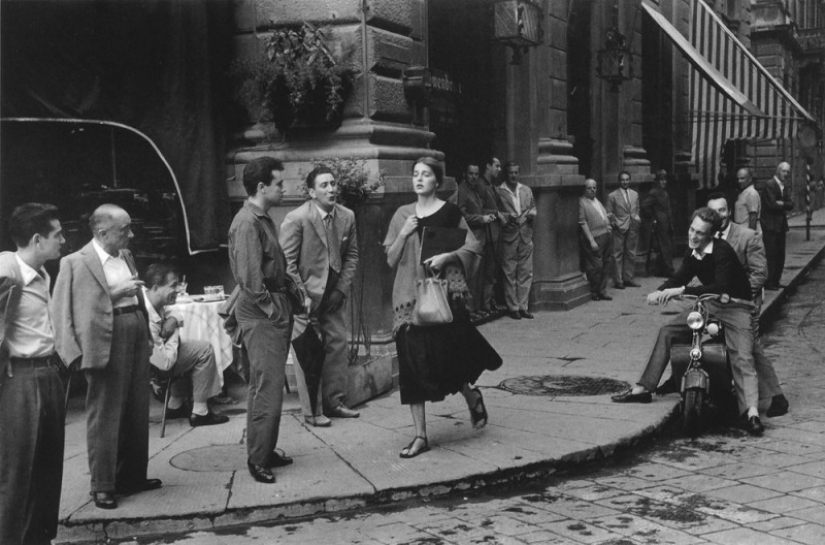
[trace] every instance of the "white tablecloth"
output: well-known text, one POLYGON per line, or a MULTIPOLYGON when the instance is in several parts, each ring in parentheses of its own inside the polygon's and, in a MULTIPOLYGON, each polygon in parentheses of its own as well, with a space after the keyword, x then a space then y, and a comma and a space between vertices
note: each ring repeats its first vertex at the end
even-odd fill
POLYGON ((173 312, 181 316, 184 322, 180 332, 181 340, 205 340, 210 342, 215 352, 221 382, 223 386, 223 371, 233 362, 233 352, 231 339, 223 327, 223 321, 217 312, 224 302, 222 301, 178 303, 172 306, 173 312))

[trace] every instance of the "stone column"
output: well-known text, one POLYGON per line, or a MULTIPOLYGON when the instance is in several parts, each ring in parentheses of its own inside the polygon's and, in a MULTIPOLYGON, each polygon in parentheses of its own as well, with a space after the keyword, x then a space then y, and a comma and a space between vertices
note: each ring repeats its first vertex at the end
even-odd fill
POLYGON ((334 130, 272 132, 251 122, 243 134, 238 135, 228 157, 230 195, 238 201, 246 197, 240 180, 243 167, 249 160, 262 155, 274 156, 285 163, 285 200, 272 214, 278 225, 288 211, 303 203, 304 198, 299 189, 314 160, 331 157, 363 160, 375 177, 383 172, 385 185, 358 214, 361 249, 361 258, 349 305, 363 296, 363 310, 360 317, 370 338, 371 352, 378 360, 351 367, 348 399, 351 403, 371 398, 392 386, 392 318, 391 297, 394 275, 386 263, 382 243, 392 215, 399 206, 415 199, 411 189, 411 169, 415 158, 428 155, 443 160, 443 154, 428 147, 434 135, 426 128, 426 115, 422 116, 405 100, 402 77, 407 66, 426 65, 427 16, 425 0, 321 0, 290 2, 278 0, 235 0, 236 59, 250 58, 262 52, 261 40, 271 26, 296 26, 305 22, 330 28, 330 47, 334 54, 356 70, 353 92, 346 100, 341 126, 334 130))

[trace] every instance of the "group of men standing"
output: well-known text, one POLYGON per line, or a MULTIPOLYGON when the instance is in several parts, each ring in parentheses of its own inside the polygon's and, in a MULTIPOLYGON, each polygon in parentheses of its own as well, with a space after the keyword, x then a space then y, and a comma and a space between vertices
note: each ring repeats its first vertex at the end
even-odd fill
POLYGON ((476 319, 484 318, 498 310, 496 286, 501 286, 498 294, 499 302, 503 302, 509 317, 516 320, 534 318, 528 307, 533 274, 533 225, 537 214, 535 200, 529 187, 519 182, 520 166, 512 161, 504 164, 504 180, 498 181, 502 170, 500 160, 492 156, 485 164, 484 176, 479 176, 479 164, 469 163, 466 168, 464 179, 453 197, 475 237, 482 244, 483 254, 476 270, 467 272, 471 296, 469 304, 472 317, 476 319))

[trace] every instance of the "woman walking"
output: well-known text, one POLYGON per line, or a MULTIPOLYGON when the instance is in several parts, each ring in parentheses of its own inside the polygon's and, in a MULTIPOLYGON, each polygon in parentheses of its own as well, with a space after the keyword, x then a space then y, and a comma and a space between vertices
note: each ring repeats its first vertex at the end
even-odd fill
POLYGON ((415 162, 412 182, 417 201, 399 208, 393 216, 384 244, 389 265, 397 268, 393 289, 394 328, 399 364, 401 404, 410 405, 416 436, 400 453, 401 458, 411 458, 430 450, 426 432, 425 402, 442 401, 446 395, 461 392, 467 403, 473 427, 480 430, 487 424, 488 415, 480 389, 470 387, 485 369, 494 370, 501 366, 501 358, 471 323, 465 301, 468 292, 464 271, 473 270, 472 263, 481 254, 481 248, 468 228, 459 208, 438 198, 436 192, 443 182, 443 169, 436 160, 424 157, 415 162), (416 281, 426 278, 425 266, 448 280, 449 301, 454 320, 450 323, 423 326, 413 325, 413 311, 416 299, 416 281), (434 256, 419 264, 421 236, 424 227, 459 227, 467 231, 464 245, 455 251, 434 256))

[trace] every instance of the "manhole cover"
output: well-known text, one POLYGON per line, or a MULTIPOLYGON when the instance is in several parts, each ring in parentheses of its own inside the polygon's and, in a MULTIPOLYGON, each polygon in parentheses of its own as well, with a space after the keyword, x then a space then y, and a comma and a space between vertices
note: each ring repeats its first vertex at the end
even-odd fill
POLYGON ((216 445, 189 450, 176 455, 170 460, 170 464, 177 469, 196 472, 228 472, 246 469, 246 461, 248 457, 246 444, 234 444, 232 445, 216 445))
POLYGON ((630 387, 628 383, 612 379, 586 376, 562 375, 546 375, 544 376, 527 376, 508 379, 499 384, 499 388, 518 394, 531 395, 560 396, 595 396, 619 393, 630 387))

